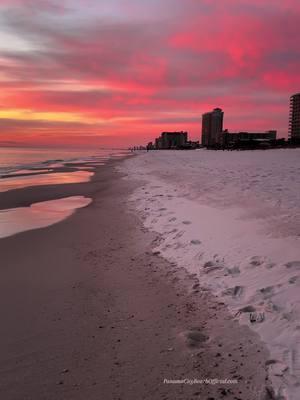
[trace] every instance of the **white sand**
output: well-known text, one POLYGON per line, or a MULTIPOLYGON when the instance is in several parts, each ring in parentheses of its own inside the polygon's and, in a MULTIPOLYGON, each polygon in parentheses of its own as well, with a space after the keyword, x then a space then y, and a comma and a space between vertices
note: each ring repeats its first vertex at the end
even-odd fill
POLYGON ((296 400, 300 399, 300 245, 299 181, 300 163, 300 149, 230 152, 200 150, 196 151, 154 151, 126 160, 121 169, 132 178, 140 180, 142 184, 132 197, 134 204, 143 215, 145 226, 162 235, 156 249, 167 259, 197 274, 203 286, 207 286, 225 302, 240 321, 248 324, 259 333, 270 349, 272 358, 269 365, 269 373, 278 395, 285 399, 296 400))

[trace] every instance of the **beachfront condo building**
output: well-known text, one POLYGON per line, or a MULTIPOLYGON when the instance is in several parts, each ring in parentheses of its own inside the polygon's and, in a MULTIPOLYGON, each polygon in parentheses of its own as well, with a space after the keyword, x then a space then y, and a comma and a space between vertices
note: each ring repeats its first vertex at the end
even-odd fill
POLYGON ((176 149, 184 147, 186 145, 188 137, 188 133, 183 131, 179 131, 181 132, 162 132, 159 138, 156 139, 155 148, 158 149, 176 149))
POLYGON ((300 141, 300 93, 299 93, 292 95, 290 98, 290 104, 289 125, 289 136, 292 142, 296 142, 299 143, 300 141))
POLYGON ((213 111, 202 114, 202 138, 201 142, 203 146, 207 147, 214 146, 219 142, 223 129, 223 120, 224 112, 219 108, 215 108, 213 111))
POLYGON ((244 132, 246 131, 238 132, 229 132, 227 129, 223 131, 219 141, 217 144, 221 147, 229 148, 234 147, 243 147, 243 144, 247 145, 251 144, 254 146, 258 146, 262 147, 275 141, 277 137, 277 130, 270 130, 263 132, 244 132))

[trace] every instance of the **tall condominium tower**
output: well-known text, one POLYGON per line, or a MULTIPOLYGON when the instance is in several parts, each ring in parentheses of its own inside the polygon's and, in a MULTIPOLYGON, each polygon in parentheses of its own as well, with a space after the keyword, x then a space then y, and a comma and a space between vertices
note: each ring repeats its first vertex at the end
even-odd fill
POLYGON ((220 137, 222 133, 223 129, 223 117, 224 113, 221 108, 216 108, 212 111, 206 113, 202 115, 202 138, 201 142, 203 146, 213 146, 219 143, 220 137))
POLYGON ((300 93, 299 93, 292 95, 290 98, 290 104, 289 125, 289 135, 291 139, 291 141, 299 142, 300 140, 300 93))

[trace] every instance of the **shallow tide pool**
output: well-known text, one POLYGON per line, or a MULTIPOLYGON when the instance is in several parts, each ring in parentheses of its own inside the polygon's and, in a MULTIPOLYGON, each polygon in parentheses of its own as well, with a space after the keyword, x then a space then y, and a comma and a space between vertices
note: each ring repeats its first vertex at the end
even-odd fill
POLYGON ((24 207, 2 210, 0 210, 0 238, 7 237, 22 232, 34 229, 41 228, 52 225, 72 215, 75 210, 86 206, 90 204, 92 200, 89 198, 82 196, 72 196, 65 198, 35 203, 28 207, 24 207))

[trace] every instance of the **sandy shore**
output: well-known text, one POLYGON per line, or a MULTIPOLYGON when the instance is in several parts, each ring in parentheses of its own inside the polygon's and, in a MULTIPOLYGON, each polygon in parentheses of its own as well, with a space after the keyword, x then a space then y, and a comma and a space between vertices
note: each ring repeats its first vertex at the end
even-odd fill
POLYGON ((0 197, 0 209, 30 205, 31 203, 74 195, 93 197, 93 202, 67 219, 53 226, 20 234, 0 240, 1 267, 0 290, 1 326, 0 392, 2 400, 76 400, 205 399, 260 400, 268 398, 265 365, 268 355, 257 335, 246 326, 241 326, 231 316, 224 305, 209 293, 200 288, 195 276, 169 263, 153 251, 159 237, 145 230, 135 211, 126 200, 138 184, 125 180, 113 168, 120 160, 98 168, 91 182, 76 184, 29 188, 2 193, 0 197), (200 381, 194 384, 165 382, 183 379, 200 381), (211 381, 228 379, 231 383, 211 381))

